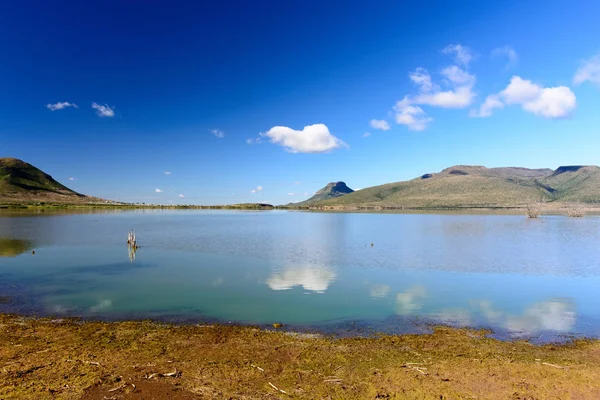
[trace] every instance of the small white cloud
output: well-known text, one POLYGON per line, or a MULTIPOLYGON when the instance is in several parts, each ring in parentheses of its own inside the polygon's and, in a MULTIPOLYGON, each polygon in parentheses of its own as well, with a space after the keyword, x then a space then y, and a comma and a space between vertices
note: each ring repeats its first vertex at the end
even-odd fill
POLYGON ((323 124, 313 124, 315 125, 306 126, 301 130, 296 130, 283 126, 277 126, 273 127, 266 132, 260 135, 270 137, 272 143, 278 144, 282 146, 288 151, 294 153, 322 153, 331 151, 342 146, 347 146, 344 142, 331 134, 327 126, 323 124))
POLYGON ((209 131, 216 137, 219 138, 223 138, 225 137, 225 133, 222 131, 218 129, 213 129, 209 131))
POLYGON ((454 54, 455 62, 464 66, 467 67, 470 62, 473 58, 473 55, 471 51, 468 47, 457 44, 458 45, 450 44, 441 51, 445 54, 454 54))
POLYGON ((576 107, 576 97, 570 88, 564 86, 554 87, 543 87, 528 80, 523 79, 518 76, 513 76, 509 84, 504 90, 497 94, 488 96, 485 101, 478 110, 472 110, 469 116, 476 117, 491 117, 493 108, 501 108, 507 105, 520 105, 523 110, 530 112, 538 116, 549 118, 560 118, 568 116, 576 107))
POLYGON ((366 132, 364 133, 363 133, 362 137, 365 138, 371 136, 371 133, 370 132, 366 132))
POLYGON ((263 191, 263 187, 259 185, 254 189, 250 191, 252 192, 250 193, 258 193, 262 191, 263 191))
POLYGON ((577 70, 575 75, 572 82, 576 85, 583 84, 581 83, 588 81, 600 85, 600 54, 594 56, 588 60, 584 61, 577 70))
POLYGON ((295 185, 299 185, 302 183, 299 181, 295 181, 294 183, 295 185))
POLYGON ((411 105, 409 100, 406 96, 403 100, 397 102, 397 103, 394 107, 396 122, 402 125, 406 125, 410 130, 421 131, 427 128, 427 124, 434 120, 427 116, 423 109, 418 106, 411 105))
POLYGON ((71 177, 69 177, 68 179, 69 181, 73 181, 77 178, 71 177))
POLYGON ((515 66, 518 62, 518 56, 515 50, 510 46, 506 45, 506 46, 496 48, 492 50, 491 55, 492 58, 505 57, 508 59, 507 63, 504 68, 507 70, 515 66))
POLYGON ((111 108, 111 107, 105 104, 106 105, 101 105, 94 102, 92 104, 92 108, 96 110, 97 115, 101 117, 114 117, 115 113, 114 112, 114 107, 111 108))
POLYGON ((288 195, 290 196, 294 196, 297 195, 293 192, 289 192, 288 195))
POLYGON ((157 193, 161 193, 164 191, 158 188, 156 188, 155 191, 157 193))
POLYGON ((182 194, 179 194, 178 196, 179 198, 183 198, 186 197, 182 194))
POLYGON ((166 171, 163 173, 166 175, 170 175, 173 173, 166 171))
POLYGON ((255 137, 257 138, 248 138, 247 137, 246 142, 248 145, 259 144, 261 143, 261 138, 259 137, 255 137))
POLYGON ((46 107, 52 111, 60 110, 68 107, 72 107, 77 109, 78 107, 76 104, 67 102, 56 102, 58 103, 51 104, 47 104, 46 107))
POLYGON ((390 126, 388 122, 384 120, 371 119, 373 120, 370 121, 370 126, 375 129, 381 130, 385 131, 390 130, 390 126))

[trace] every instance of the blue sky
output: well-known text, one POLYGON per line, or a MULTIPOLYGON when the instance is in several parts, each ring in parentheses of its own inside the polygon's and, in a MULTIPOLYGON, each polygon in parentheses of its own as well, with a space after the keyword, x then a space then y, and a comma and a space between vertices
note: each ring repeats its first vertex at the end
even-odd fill
POLYGON ((330 181, 344 180, 353 189, 412 178, 456 164, 499 166, 550 167, 572 164, 599 164, 600 134, 600 40, 597 17, 600 5, 590 1, 420 1, 263 1, 255 2, 107 1, 100 3, 65 1, 3 2, 0 6, 0 156, 13 156, 28 161, 79 192, 116 200, 168 204, 217 204, 261 201, 279 204, 303 200, 330 181))

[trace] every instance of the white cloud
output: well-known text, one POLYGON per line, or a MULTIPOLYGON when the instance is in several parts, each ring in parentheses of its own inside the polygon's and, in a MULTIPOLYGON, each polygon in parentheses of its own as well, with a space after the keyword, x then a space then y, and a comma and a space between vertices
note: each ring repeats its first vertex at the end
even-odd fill
POLYGON ((461 44, 453 45, 453 44, 446 47, 441 51, 445 54, 453 54, 455 59, 455 63, 461 64, 466 67, 468 67, 468 65, 473 58, 473 55, 471 51, 468 47, 460 45, 461 44))
POLYGON ((504 103, 500 100, 498 95, 494 94, 495 95, 490 95, 485 99, 484 103, 480 106, 479 110, 471 110, 469 116, 474 117, 488 117, 492 115, 492 110, 495 108, 504 108, 504 103))
POLYGON ((433 90, 439 90, 439 86, 433 85, 430 74, 427 71, 427 70, 419 66, 415 71, 409 74, 410 80, 418 86, 422 92, 430 92, 433 90))
POLYGON ((259 185, 254 189, 250 191, 252 192, 250 193, 258 193, 262 191, 263 191, 263 187, 259 185))
POLYGON ((218 129, 213 129, 209 131, 216 137, 219 138, 223 138, 225 137, 225 133, 222 131, 218 129))
POLYGON ((257 138, 248 138, 246 139, 246 143, 249 145, 257 144, 261 144, 261 138, 259 137, 255 137, 257 138))
POLYGON ((473 89, 476 82, 476 76, 468 72, 467 68, 473 57, 469 48, 461 45, 450 45, 442 50, 443 53, 453 55, 456 63, 443 68, 440 72, 443 77, 442 83, 446 86, 445 90, 438 84, 433 81, 431 76, 427 70, 421 67, 417 68, 409 74, 409 79, 417 86, 419 93, 413 96, 405 96, 402 100, 398 101, 394 107, 396 123, 407 126, 410 130, 423 131, 433 119, 427 115, 421 106, 428 106, 444 108, 465 108, 471 105, 476 95, 473 89))
POLYGON ((411 102, 415 104, 423 105, 427 105, 445 108, 464 108, 470 105, 475 97, 475 94, 472 89, 475 83, 475 76, 455 65, 451 65, 443 69, 441 73, 446 79, 451 87, 451 89, 443 91, 438 87, 432 87, 425 85, 420 86, 421 93, 413 98, 411 102))
POLYGON ((75 180, 77 178, 71 177, 69 177, 68 180, 71 181, 75 180))
POLYGON ((370 132, 366 132, 364 133, 363 133, 362 137, 365 138, 371 136, 371 133, 370 132))
POLYGON ((77 109, 78 107, 76 104, 67 102, 56 102, 58 103, 51 104, 47 104, 46 107, 52 111, 60 110, 68 107, 72 107, 77 109))
POLYGON ((101 105, 94 102, 92 104, 92 108, 97 110, 96 111, 97 115, 101 117, 114 117, 115 113, 114 112, 114 107, 111 108, 111 107, 105 104, 106 105, 101 105))
POLYGON ((282 146, 288 151, 294 153, 323 153, 346 145, 344 142, 331 134, 327 126, 323 124, 313 124, 315 125, 306 126, 301 130, 296 130, 283 126, 277 126, 273 127, 265 133, 260 134, 270 138, 272 143, 278 144, 282 146))
POLYGON ((405 125, 411 130, 420 131, 424 130, 433 119, 427 116, 423 109, 418 106, 411 105, 409 99, 406 97, 394 106, 396 121, 398 124, 405 125))
POLYGON ((568 116, 576 107, 576 97, 570 88, 563 86, 546 88, 517 76, 513 76, 508 86, 500 93, 488 96, 478 110, 471 110, 470 116, 475 117, 491 117, 493 108, 501 108, 507 105, 521 105, 522 109, 538 116, 549 118, 559 118, 568 116))
POLYGON ((179 198, 183 198, 186 197, 182 194, 179 194, 178 196, 179 198))
POLYGON ((506 45, 506 46, 496 48, 492 50, 491 54, 492 58, 507 57, 508 60, 506 66, 505 64, 505 69, 509 69, 515 66, 518 62, 518 56, 515 50, 510 46, 506 45))
POLYGON ((573 79, 573 84, 577 85, 581 84, 586 81, 589 81, 594 83, 600 85, 600 54, 594 56, 588 60, 584 61, 581 65, 577 70, 575 75, 573 79))
POLYGON ((157 193, 161 193, 164 191, 158 188, 156 188, 155 191, 157 193))
POLYGON ((330 284, 336 277, 336 273, 326 267, 316 266, 307 266, 303 267, 288 267, 283 269, 283 271, 273 273, 266 283, 273 290, 288 290, 296 286, 301 286, 306 290, 321 293, 325 292, 330 284))
POLYGON ((173 173, 166 171, 163 173, 166 175, 170 175, 173 173))
POLYGON ((381 130, 385 131, 390 130, 390 126, 388 122, 384 120, 380 120, 372 119, 370 122, 370 126, 375 129, 381 130))
POLYGON ((295 181, 294 183, 295 185, 299 185, 302 183, 299 181, 295 181))
POLYGON ((289 192, 288 195, 290 196, 294 196, 297 195, 293 192, 289 192))

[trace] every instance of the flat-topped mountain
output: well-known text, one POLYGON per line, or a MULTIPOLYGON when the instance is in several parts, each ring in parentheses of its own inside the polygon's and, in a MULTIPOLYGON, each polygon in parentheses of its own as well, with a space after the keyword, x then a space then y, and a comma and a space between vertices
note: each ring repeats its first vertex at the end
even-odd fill
POLYGON ((22 203, 45 202, 68 203, 92 203, 105 202, 104 200, 83 195, 72 190, 58 182, 48 174, 30 164, 15 158, 0 158, 0 203, 22 203))
POLYGON ((354 190, 350 188, 342 181, 336 182, 329 182, 326 186, 319 190, 310 198, 302 202, 296 203, 290 205, 297 206, 306 206, 318 202, 339 197, 354 192, 354 190))
POLYGON ((428 173, 414 179, 371 187, 339 197, 314 201, 310 206, 371 206, 421 208, 515 207, 522 207, 532 202, 538 201, 564 203, 600 204, 600 168, 596 166, 562 166, 556 169, 531 169, 514 167, 498 168, 488 168, 481 166, 473 166, 457 165, 443 170, 437 173, 428 173))

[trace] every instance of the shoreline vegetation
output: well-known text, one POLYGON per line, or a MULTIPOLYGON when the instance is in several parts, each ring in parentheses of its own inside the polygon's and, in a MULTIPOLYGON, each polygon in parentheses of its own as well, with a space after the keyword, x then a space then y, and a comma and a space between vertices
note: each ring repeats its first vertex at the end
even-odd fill
POLYGON ((534 345, 526 341, 502 341, 490 338, 487 331, 436 327, 431 334, 339 338, 313 334, 300 334, 271 329, 231 325, 178 325, 144 321, 102 322, 73 319, 28 318, 16 315, 0 314, 0 399, 190 399, 205 398, 286 399, 340 398, 349 399, 381 398, 492 399, 600 398, 600 340, 579 339, 561 344, 534 345))
POLYGON ((600 213, 600 204, 570 203, 531 203, 513 206, 487 206, 483 205, 461 206, 436 206, 430 207, 422 206, 408 207, 402 206, 360 205, 326 206, 321 205, 305 206, 295 206, 285 205, 279 206, 263 203, 249 203, 225 205, 173 205, 112 203, 108 204, 100 203, 7 203, 0 202, 0 211, 7 210, 35 211, 42 210, 87 210, 91 209, 106 210, 154 210, 158 209, 163 210, 266 210, 315 211, 352 212, 422 212, 453 211, 457 212, 496 211, 518 212, 528 216, 548 214, 559 214, 571 217, 582 217, 587 213, 600 213))

